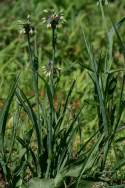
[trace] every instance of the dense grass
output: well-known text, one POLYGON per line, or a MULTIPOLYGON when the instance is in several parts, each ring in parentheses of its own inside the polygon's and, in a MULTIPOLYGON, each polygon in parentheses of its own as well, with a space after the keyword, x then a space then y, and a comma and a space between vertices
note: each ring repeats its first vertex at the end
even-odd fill
MULTIPOLYGON (((60 187, 87 187, 98 186, 103 187, 124 186, 125 182, 124 167, 125 163, 124 148, 124 107, 125 103, 124 98, 124 39, 124 1, 120 2, 113 1, 106 5, 102 4, 100 0, 97 7, 97 1, 82 2, 77 0, 61 2, 59 1, 43 1, 33 0, 28 3, 21 1, 6 2, 1 3, 1 18, 0 22, 1 30, 0 36, 1 40, 0 47, 0 65, 1 89, 0 93, 1 101, 0 126, 0 165, 4 180, 10 188, 19 187, 60 187), (42 17, 46 16, 44 9, 50 10, 51 7, 57 11, 63 9, 64 17, 66 21, 60 29, 57 28, 58 22, 53 21, 53 16, 49 21, 52 27, 48 30, 46 25, 42 23, 42 17), (20 35, 19 31, 22 27, 25 31, 25 35, 20 35), (30 36, 30 30, 35 28, 37 32, 30 36), (32 17, 31 23, 27 16, 29 13, 32 17), (21 26, 19 20, 23 20, 21 26)), ((50 12, 46 13, 50 15, 54 13, 50 12)))

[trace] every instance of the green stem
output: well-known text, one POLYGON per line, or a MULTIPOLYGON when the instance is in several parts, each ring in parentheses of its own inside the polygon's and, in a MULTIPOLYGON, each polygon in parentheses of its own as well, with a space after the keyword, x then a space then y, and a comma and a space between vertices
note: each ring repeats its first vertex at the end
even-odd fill
MULTIPOLYGON (((51 106, 50 107, 49 117, 48 133, 48 163, 46 173, 46 178, 49 177, 51 167, 52 159, 53 155, 51 154, 53 153, 52 148, 53 137, 52 132, 53 127, 54 115, 53 116, 54 112, 54 108, 53 110, 51 106)), ((55 28, 52 28, 52 52, 53 50, 52 59, 51 70, 50 81, 49 79, 51 91, 53 99, 54 99, 54 74, 55 58, 56 43, 55 32, 55 28)))
MULTIPOLYGON (((39 103, 40 103, 39 99, 39 95, 38 80, 38 68, 35 67, 39 65, 37 65, 35 64, 39 62, 34 62, 38 60, 36 59, 35 61, 34 55, 31 48, 30 36, 29 33, 27 33, 28 45, 29 50, 30 62, 32 70, 33 87, 33 89, 35 94, 35 98, 37 106, 37 110, 38 116, 37 115, 38 121, 38 127, 40 127, 40 110, 39 103)), ((38 141, 38 151, 39 161, 41 169, 41 174, 42 172, 42 163, 41 159, 43 148, 44 150, 43 144, 42 137, 41 139, 40 128, 38 133, 36 133, 38 141)))
POLYGON ((52 28, 52 41, 53 55, 53 62, 55 59, 55 55, 56 43, 55 32, 55 28, 52 28))

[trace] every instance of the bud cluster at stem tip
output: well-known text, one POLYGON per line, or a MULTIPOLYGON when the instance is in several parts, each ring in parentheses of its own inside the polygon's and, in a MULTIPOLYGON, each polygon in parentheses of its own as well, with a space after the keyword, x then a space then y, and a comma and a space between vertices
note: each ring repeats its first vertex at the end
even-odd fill
POLYGON ((32 35, 36 32, 35 28, 32 24, 31 20, 31 16, 29 15, 28 15, 25 21, 19 21, 20 25, 21 25, 20 34, 23 34, 32 35))

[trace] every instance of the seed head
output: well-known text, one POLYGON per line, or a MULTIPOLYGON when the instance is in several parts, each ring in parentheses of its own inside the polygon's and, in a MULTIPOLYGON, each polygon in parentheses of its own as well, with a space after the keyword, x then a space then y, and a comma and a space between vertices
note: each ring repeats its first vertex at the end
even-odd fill
POLYGON ((26 19, 27 20, 21 21, 19 21, 20 25, 21 25, 20 34, 25 34, 32 35, 36 32, 35 29, 35 28, 32 24, 31 20, 31 16, 29 14, 26 19))
POLYGON ((58 13, 53 10, 44 10, 43 13, 44 13, 44 17, 42 18, 42 22, 45 23, 46 23, 48 29, 49 28, 56 29, 57 27, 64 24, 65 23, 64 16, 62 11, 59 11, 58 13))
POLYGON ((50 60, 47 65, 43 66, 42 69, 42 70, 46 77, 50 77, 53 71, 53 74, 56 78, 58 76, 61 70, 61 68, 59 67, 53 67, 53 61, 50 60))

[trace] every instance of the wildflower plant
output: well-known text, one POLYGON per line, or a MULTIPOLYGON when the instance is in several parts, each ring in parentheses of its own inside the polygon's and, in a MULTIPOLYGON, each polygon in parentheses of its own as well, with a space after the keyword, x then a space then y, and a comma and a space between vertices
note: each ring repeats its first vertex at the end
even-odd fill
MULTIPOLYGON (((63 184, 65 184, 66 172, 65 168, 71 163, 73 159, 71 154, 72 142, 77 132, 77 120, 80 114, 81 108, 75 116, 74 114, 74 119, 69 119, 68 111, 67 111, 69 100, 71 96, 75 83, 75 81, 73 81, 70 88, 66 98, 63 103, 60 100, 59 105, 55 110, 54 99, 56 91, 56 86, 58 73, 55 63, 56 37, 55 33, 57 29, 58 24, 62 21, 61 12, 58 16, 54 13, 46 18, 51 18, 50 21, 52 33, 52 58, 49 62, 50 69, 50 75, 46 78, 39 74, 39 64, 37 56, 35 53, 34 46, 31 39, 32 35, 35 34, 35 29, 32 23, 30 15, 25 21, 21 23, 22 29, 22 33, 24 34, 27 41, 28 51, 29 58, 31 71, 28 73, 32 73, 32 83, 34 94, 33 98, 28 98, 20 87, 17 83, 13 85, 11 98, 8 98, 9 101, 5 107, 5 113, 8 107, 8 111, 13 97, 15 96, 18 102, 17 105, 21 109, 17 113, 20 120, 20 113, 23 111, 30 121, 32 127, 27 132, 26 136, 22 137, 15 134, 14 138, 25 150, 24 154, 20 158, 20 163, 13 171, 5 169, 5 174, 6 180, 11 187, 21 186, 24 182, 24 179, 27 169, 31 169, 30 170, 31 177, 38 177, 46 180, 45 181, 42 185, 47 181, 48 187, 59 187, 63 184), (45 87, 45 93, 44 102, 40 97, 38 83, 40 79, 45 87), (14 175, 10 178, 10 172, 14 175), (35 134, 35 141, 32 140, 35 134), (35 150, 32 146, 33 143, 35 146, 35 150), (50 183, 49 183, 46 179, 50 179, 50 183), (65 129, 66 124, 69 128, 65 129), (54 184, 54 186, 50 185, 54 184)), ((6 125, 4 120, 2 126, 6 125)), ((10 159, 11 157, 11 151, 10 153, 10 159)), ((6 164, 6 162, 3 158, 4 162, 6 164)), ((7 165, 6 166, 10 169, 7 165)))
MULTIPOLYGON (((60 24, 64 23, 62 12, 57 13, 51 9, 50 11, 44 10, 45 17, 41 20, 52 30, 52 57, 46 67, 49 74, 47 78, 44 76, 39 74, 39 65, 38 58, 31 39, 32 35, 35 35, 35 29, 30 16, 27 16, 26 21, 21 22, 22 29, 21 31, 25 36, 27 42, 30 65, 32 78, 31 82, 33 87, 34 95, 32 99, 27 97, 27 96, 21 88, 18 81, 19 77, 15 81, 12 86, 5 104, 0 115, 0 168, 2 168, 6 181, 9 187, 18 188, 45 187, 50 188, 73 187, 79 188, 79 186, 83 179, 84 183, 80 187, 87 187, 86 182, 89 183, 95 181, 102 181, 107 182, 110 186, 113 179, 109 174, 110 172, 112 176, 121 168, 121 164, 125 164, 125 160, 122 161, 109 171, 106 169, 107 161, 111 146, 115 143, 115 136, 117 132, 123 112, 125 104, 124 99, 124 89, 125 77, 124 75, 120 91, 120 96, 117 109, 114 99, 117 83, 117 78, 114 77, 114 72, 120 72, 115 70, 109 69, 107 72, 107 64, 109 61, 106 53, 104 60, 103 58, 96 58, 92 48, 83 30, 84 42, 86 46, 90 62, 89 75, 92 80, 94 92, 94 103, 97 109, 98 123, 97 131, 86 141, 80 143, 80 147, 73 158, 72 146, 76 138, 81 130, 80 126, 86 122, 80 119, 85 113, 81 114, 83 107, 79 106, 78 111, 74 113, 72 118, 68 107, 71 95, 75 85, 75 79, 72 83, 65 99, 59 101, 59 105, 55 108, 54 103, 54 99, 56 92, 56 85, 57 73, 56 60, 55 56, 56 50, 57 30, 60 24), (18 102, 16 103, 17 107, 13 122, 12 138, 11 147, 7 153, 5 149, 5 133, 11 104, 14 98, 16 98, 18 102), (21 113, 24 113, 30 125, 25 135, 17 135, 17 131, 18 123, 22 129, 21 113), (17 146, 21 145, 23 152, 18 157, 17 165, 13 160, 14 148, 18 154, 17 146), (40 97, 38 84, 39 80, 43 83, 45 92, 44 99, 40 97), (30 183, 27 183, 26 175, 31 179, 30 183)), ((116 29, 114 28, 119 40, 120 46, 124 50, 123 46, 124 46, 116 29)), ((114 181, 116 184, 116 177, 114 181)), ((86 68, 89 67, 82 65, 86 68)))

